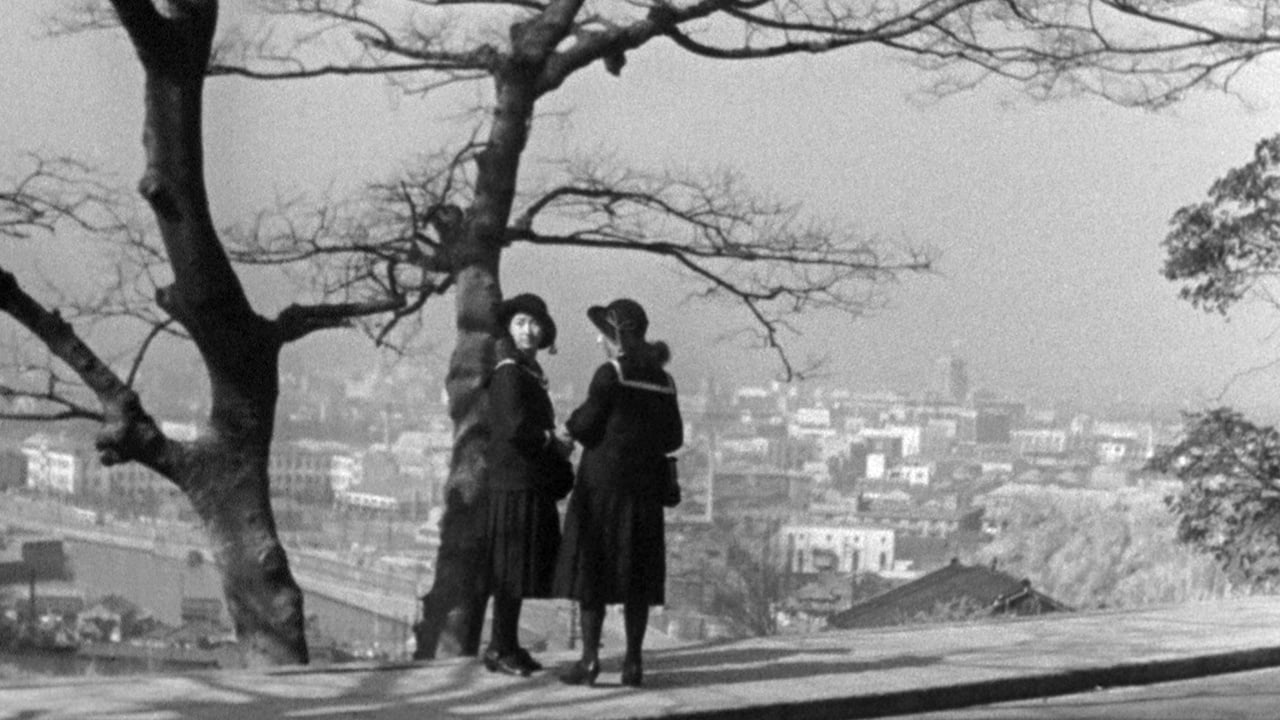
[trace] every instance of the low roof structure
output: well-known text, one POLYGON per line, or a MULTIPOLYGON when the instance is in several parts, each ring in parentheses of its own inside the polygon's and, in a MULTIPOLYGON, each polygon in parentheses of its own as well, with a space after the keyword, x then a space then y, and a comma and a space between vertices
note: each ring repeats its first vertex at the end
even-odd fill
POLYGON ((967 566, 954 559, 947 566, 828 617, 828 626, 839 628, 874 627, 904 624, 932 619, 960 619, 978 614, 1034 614, 1070 610, 1067 606, 1033 589, 1029 580, 1017 578, 986 566, 967 566))

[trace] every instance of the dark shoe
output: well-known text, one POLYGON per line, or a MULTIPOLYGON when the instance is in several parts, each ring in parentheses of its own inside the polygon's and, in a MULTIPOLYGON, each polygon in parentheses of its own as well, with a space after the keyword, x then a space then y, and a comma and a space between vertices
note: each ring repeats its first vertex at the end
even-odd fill
POLYGON ((593 686, 600 671, 600 666, 598 660, 594 660, 588 663, 580 660, 572 665, 567 671, 560 676, 561 682, 571 685, 584 685, 593 686))
POLYGON ((524 648, 516 648, 513 654, 518 664, 522 667, 526 669, 531 673, 543 670, 544 666, 531 656, 531 654, 524 648))
POLYGON ((488 649, 483 656, 483 665, 489 672, 499 672, 504 674, 528 677, 532 672, 521 665, 515 653, 500 653, 493 649, 488 649))
POLYGON ((622 685, 633 687, 641 687, 643 680, 643 673, 641 661, 637 660, 625 660, 622 667, 621 678, 622 685))

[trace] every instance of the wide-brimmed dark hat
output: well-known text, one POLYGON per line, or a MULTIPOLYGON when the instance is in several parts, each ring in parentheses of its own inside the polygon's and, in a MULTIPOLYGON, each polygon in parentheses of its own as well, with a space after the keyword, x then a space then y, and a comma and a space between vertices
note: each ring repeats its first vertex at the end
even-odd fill
POLYGON ((643 340, 649 324, 647 316, 642 306, 632 299, 619 298, 604 306, 590 306, 587 311, 587 316, 600 331, 612 338, 617 339, 623 334, 632 335, 643 340))
POLYGON ((557 327, 550 315, 545 300, 533 293, 522 293, 499 303, 496 307, 495 312, 498 334, 502 335, 507 333, 510 320, 516 315, 522 313, 529 315, 537 320, 543 331, 543 336, 539 345, 539 349, 546 349, 554 345, 557 335, 557 327))

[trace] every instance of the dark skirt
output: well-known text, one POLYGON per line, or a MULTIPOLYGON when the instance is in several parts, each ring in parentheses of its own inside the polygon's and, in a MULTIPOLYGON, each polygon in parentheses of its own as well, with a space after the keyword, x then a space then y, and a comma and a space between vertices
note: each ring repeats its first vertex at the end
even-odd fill
POLYGON ((483 588, 487 595, 502 591, 514 598, 551 598, 552 584, 560 541, 560 518, 555 502, 543 493, 530 490, 516 491, 492 491, 487 498, 486 541, 485 545, 487 580, 483 588))
POLYGON ((663 508, 656 499, 623 493, 579 483, 571 496, 565 518, 564 537, 556 567, 554 588, 556 596, 571 598, 590 606, 621 603, 643 603, 651 606, 664 604, 666 567, 663 508))

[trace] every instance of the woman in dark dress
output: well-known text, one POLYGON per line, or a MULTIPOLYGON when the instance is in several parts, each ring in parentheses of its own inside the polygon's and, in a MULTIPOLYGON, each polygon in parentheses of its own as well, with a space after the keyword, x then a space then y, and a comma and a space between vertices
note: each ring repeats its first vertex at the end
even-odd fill
POLYGON ((643 308, 631 299, 618 299, 604 307, 592 306, 587 315, 600 332, 600 341, 610 359, 594 373, 585 402, 572 413, 567 423, 568 434, 584 447, 565 521, 564 537, 555 573, 555 594, 580 602, 583 656, 560 679, 569 684, 593 684, 600 670, 598 652, 606 604, 623 604, 627 649, 622 670, 622 684, 638 687, 642 682, 641 650, 650 606, 664 604, 665 564, 663 500, 668 464, 666 456, 683 444, 683 429, 674 381, 663 369, 670 356, 666 343, 650 343, 644 338, 649 324, 643 308))
POLYGON ((560 538, 559 517, 556 502, 567 494, 572 484, 572 469, 567 458, 572 446, 554 436, 555 418, 546 387, 547 382, 536 359, 537 351, 553 346, 557 330, 541 297, 523 293, 500 304, 495 313, 501 335, 497 343, 497 363, 488 380, 490 437, 486 452, 488 484, 486 526, 487 590, 493 597, 491 640, 482 660, 489 671, 526 675, 542 668, 518 642, 518 623, 524 597, 551 597, 551 586, 560 538))

